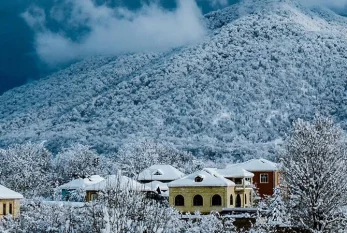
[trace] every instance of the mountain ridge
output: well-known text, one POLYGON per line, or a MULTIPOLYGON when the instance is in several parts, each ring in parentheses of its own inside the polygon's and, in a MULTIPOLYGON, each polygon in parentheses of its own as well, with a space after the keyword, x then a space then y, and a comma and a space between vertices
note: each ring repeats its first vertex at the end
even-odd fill
POLYGON ((201 43, 162 53, 148 53, 110 57, 98 57, 87 59, 47 78, 4 93, 0 98, 3 107, 0 112, 0 148, 16 142, 47 140, 49 147, 58 150, 72 142, 78 142, 91 145, 101 153, 107 155, 114 153, 121 145, 144 137, 172 142, 179 148, 192 151, 195 155, 212 157, 234 157, 241 159, 260 156, 265 157, 274 156, 276 148, 288 131, 293 120, 299 117, 310 118, 317 112, 333 115, 345 128, 346 110, 346 81, 347 56, 346 19, 320 7, 312 9, 291 1, 268 0, 263 2, 246 0, 239 4, 206 15, 207 24, 211 32, 201 43))

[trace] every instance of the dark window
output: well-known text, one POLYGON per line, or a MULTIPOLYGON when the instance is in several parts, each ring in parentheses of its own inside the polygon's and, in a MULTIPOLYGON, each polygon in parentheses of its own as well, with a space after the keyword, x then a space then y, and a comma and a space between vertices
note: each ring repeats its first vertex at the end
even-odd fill
POLYGON ((11 214, 13 214, 13 210, 12 207, 13 209, 11 202, 9 205, 9 214, 13 215, 11 214))
POLYGON ((184 197, 181 195, 177 195, 175 198, 175 206, 184 206, 184 197))
POLYGON ((193 205, 196 206, 203 206, 203 197, 200 195, 196 195, 195 197, 194 195, 193 201, 193 205))
POLYGON ((237 208, 241 207, 241 198, 240 194, 237 194, 236 199, 235 207, 237 208))
POLYGON ((242 179, 240 178, 236 178, 235 180, 235 184, 242 184, 242 179))
POLYGON ((203 177, 199 176, 198 176, 196 177, 195 178, 195 182, 202 182, 203 181, 203 177))
POLYGON ((212 206, 221 206, 222 204, 222 200, 220 195, 217 194, 213 196, 212 199, 212 206))
POLYGON ((233 195, 231 193, 230 198, 230 205, 233 205, 233 195))
POLYGON ((156 175, 162 175, 162 173, 158 170, 153 174, 156 175))
POLYGON ((6 215, 6 204, 3 204, 3 215, 6 215))
POLYGON ((268 183, 269 182, 268 175, 269 174, 260 174, 260 183, 268 183))
POLYGON ((247 203, 247 196, 248 195, 244 194, 245 202, 246 205, 247 203))

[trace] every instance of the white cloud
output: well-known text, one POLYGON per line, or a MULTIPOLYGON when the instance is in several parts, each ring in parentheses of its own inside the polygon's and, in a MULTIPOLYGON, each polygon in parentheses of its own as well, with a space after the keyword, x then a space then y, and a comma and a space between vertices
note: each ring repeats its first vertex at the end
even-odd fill
POLYGON ((27 22, 36 32, 36 49, 37 53, 42 60, 49 65, 53 65, 93 55, 114 55, 131 52, 152 51, 160 51, 196 42, 202 39, 206 33, 205 27, 202 21, 202 15, 199 8, 194 0, 179 0, 177 9, 173 11, 167 11, 154 4, 148 5, 137 11, 133 12, 120 8, 116 9, 112 9, 104 5, 100 6, 96 6, 92 0, 75 1, 71 0, 65 0, 63 4, 55 6, 51 11, 50 16, 61 24, 70 25, 68 29, 74 28, 78 30, 81 27, 88 29, 84 36, 77 41, 66 36, 66 29, 58 33, 44 27, 38 30, 37 23, 32 22, 40 22, 40 25, 44 25, 42 14, 33 14, 33 10, 23 13, 23 17, 27 22))
POLYGON ((210 4, 212 7, 221 6, 226 6, 230 3, 229 2, 228 0, 210 0, 210 4))
POLYGON ((44 10, 36 6, 31 6, 27 11, 21 14, 22 17, 27 23, 30 27, 36 30, 40 30, 45 27, 46 17, 44 10))

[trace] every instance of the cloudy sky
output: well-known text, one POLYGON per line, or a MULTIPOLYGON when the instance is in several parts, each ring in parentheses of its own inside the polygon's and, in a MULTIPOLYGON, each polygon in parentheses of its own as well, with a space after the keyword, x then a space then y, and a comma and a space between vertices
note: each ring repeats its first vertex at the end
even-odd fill
MULTIPOLYGON (((57 70, 74 61, 93 55, 114 55, 131 52, 154 51, 161 51, 193 43, 203 39, 207 32, 206 28, 201 19, 205 13, 225 7, 239 0, 80 0, 0 0, 0 94, 6 90, 46 75, 50 72, 57 70)), ((304 0, 309 4, 323 4, 338 9, 346 9, 347 0, 304 0)))
POLYGON ((216 9, 222 8, 238 0, 85 0, 81 1, 71 0, 0 0, 0 94, 4 91, 45 75, 53 70, 63 67, 70 62, 87 56, 99 54, 108 54, 113 55, 128 52, 163 50, 195 42, 203 38, 207 31, 201 22, 201 18, 203 14, 216 9))

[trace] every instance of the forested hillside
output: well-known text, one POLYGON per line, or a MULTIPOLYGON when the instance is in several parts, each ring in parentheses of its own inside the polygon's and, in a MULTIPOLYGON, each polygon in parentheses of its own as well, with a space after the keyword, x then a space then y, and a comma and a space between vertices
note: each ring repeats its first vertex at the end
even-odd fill
POLYGON ((244 1, 231 7, 206 15, 205 20, 210 33, 201 43, 163 53, 134 54, 115 57, 96 57, 85 60, 42 80, 9 91, 0 96, 0 148, 15 143, 46 140, 50 149, 57 151, 73 143, 91 144, 100 153, 110 155, 123 144, 145 138, 171 142, 179 148, 191 151, 196 155, 215 157, 223 156, 239 158, 247 158, 257 156, 272 156, 276 146, 286 134, 292 121, 298 118, 312 118, 315 112, 332 115, 346 129, 347 95, 347 28, 347 20, 327 9, 305 7, 292 1, 269 0, 265 1, 244 1))

